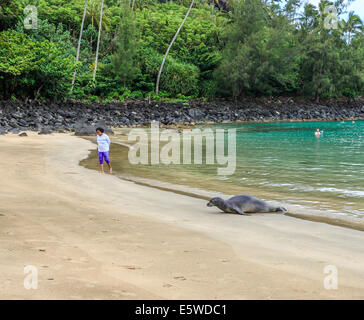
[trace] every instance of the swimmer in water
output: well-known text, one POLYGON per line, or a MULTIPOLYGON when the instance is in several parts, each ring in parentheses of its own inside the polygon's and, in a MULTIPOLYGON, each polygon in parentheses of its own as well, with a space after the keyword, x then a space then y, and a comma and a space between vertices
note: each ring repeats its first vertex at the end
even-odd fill
POLYGON ((315 133, 316 136, 320 136, 321 134, 320 130, 318 128, 315 133))

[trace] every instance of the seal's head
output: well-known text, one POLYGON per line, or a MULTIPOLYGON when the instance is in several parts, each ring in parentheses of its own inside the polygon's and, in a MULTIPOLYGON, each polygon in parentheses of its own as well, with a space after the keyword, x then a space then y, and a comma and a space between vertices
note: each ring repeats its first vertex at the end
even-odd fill
POLYGON ((215 197, 211 199, 207 204, 208 207, 218 206, 219 204, 224 203, 224 200, 222 198, 218 197, 215 197))

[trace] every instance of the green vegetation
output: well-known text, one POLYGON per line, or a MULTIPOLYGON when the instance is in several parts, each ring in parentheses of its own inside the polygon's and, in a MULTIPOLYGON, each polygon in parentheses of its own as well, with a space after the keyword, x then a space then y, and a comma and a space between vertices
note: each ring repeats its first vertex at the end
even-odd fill
POLYGON ((182 0, 175 3, 150 0, 105 0, 97 73, 95 82, 92 76, 94 68, 99 25, 101 0, 88 0, 79 60, 76 64, 76 52, 85 0, 3 0, 0 6, 0 99, 16 98, 102 100, 122 100, 131 98, 180 99, 216 97, 241 98, 246 97, 283 95, 290 96, 305 96, 316 100, 329 98, 362 96, 364 92, 364 30, 362 20, 352 11, 344 17, 345 9, 343 0, 328 1, 322 0, 318 8, 299 0, 230 0, 228 5, 217 5, 220 1, 201 0, 197 1, 169 53, 161 77, 159 97, 155 96, 155 84, 162 59, 173 37, 187 12, 190 1, 182 0), (24 9, 30 3, 38 8, 38 29, 24 29, 24 9), (339 14, 337 28, 328 28, 327 23, 332 21, 326 9, 330 5, 335 5, 339 14), (71 91, 73 72, 77 71, 76 83, 71 91), (217 8, 229 8, 229 12, 217 8))
POLYGON ((47 98, 60 98, 64 96, 70 88, 70 84, 69 80, 72 75, 73 70, 77 67, 72 57, 61 47, 59 47, 54 43, 47 40, 39 41, 22 33, 11 30, 0 32, 0 80, 4 95, 20 92, 25 96, 41 96, 47 98))

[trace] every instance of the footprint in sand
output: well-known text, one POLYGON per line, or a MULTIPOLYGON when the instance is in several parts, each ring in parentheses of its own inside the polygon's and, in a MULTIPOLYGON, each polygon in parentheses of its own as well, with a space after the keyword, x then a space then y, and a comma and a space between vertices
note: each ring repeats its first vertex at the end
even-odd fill
POLYGON ((178 276, 174 277, 174 279, 183 281, 188 280, 183 276, 178 276))
POLYGON ((127 269, 132 270, 142 269, 143 268, 139 267, 128 265, 124 265, 126 266, 121 266, 127 269))

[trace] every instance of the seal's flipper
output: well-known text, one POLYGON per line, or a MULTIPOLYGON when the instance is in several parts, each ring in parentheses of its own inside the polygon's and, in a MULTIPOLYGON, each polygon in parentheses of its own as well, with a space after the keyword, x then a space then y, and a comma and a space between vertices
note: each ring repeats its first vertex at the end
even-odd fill
POLYGON ((237 214, 249 216, 251 214, 242 211, 238 208, 234 207, 235 208, 231 208, 231 211, 237 214))

